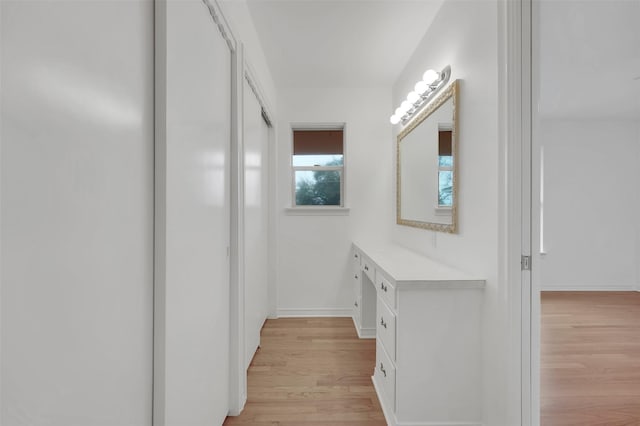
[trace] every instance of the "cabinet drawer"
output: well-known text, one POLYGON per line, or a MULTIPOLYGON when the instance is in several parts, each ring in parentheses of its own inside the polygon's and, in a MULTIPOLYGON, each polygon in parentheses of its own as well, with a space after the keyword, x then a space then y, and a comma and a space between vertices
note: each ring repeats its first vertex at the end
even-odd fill
POLYGON ((376 274, 377 281, 374 281, 378 294, 388 305, 391 309, 396 310, 396 295, 395 288, 385 276, 380 273, 376 274))
POLYGON ((353 282, 354 293, 356 297, 361 297, 361 289, 362 283, 361 276, 362 272, 360 270, 352 272, 353 282))
POLYGON ((361 317, 362 307, 361 298, 356 296, 353 305, 353 315, 356 320, 356 321, 359 326, 361 325, 361 317))
POLYGON ((385 402, 385 406, 390 408, 391 412, 395 412, 396 408, 395 404, 396 376, 395 366, 389 359, 383 347, 384 346, 377 342, 376 349, 376 366, 374 374, 375 375, 377 384, 381 387, 384 394, 385 402))
POLYGON ((376 283, 375 273, 375 269, 373 265, 369 259, 363 257, 361 261, 362 269, 363 273, 367 275, 371 281, 372 283, 376 283))
POLYGON ((361 266, 361 260, 362 256, 360 252, 356 249, 354 248, 352 251, 352 259, 353 271, 355 271, 360 270, 361 266))
POLYGON ((395 362, 396 356, 396 317, 383 300, 379 296, 377 299, 377 327, 376 325, 377 336, 382 343, 392 361, 395 362))

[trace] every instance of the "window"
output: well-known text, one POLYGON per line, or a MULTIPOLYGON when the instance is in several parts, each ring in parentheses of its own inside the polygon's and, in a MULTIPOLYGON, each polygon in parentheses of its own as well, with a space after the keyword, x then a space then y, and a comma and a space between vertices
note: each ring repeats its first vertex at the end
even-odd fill
POLYGON ((343 206, 344 198, 344 156, 343 129, 336 129, 326 130, 293 130, 293 154, 292 158, 293 174, 293 203, 294 207, 303 206, 343 206))
POLYGON ((438 164, 438 207, 450 208, 453 204, 453 168, 452 135, 452 130, 444 129, 439 129, 438 164))

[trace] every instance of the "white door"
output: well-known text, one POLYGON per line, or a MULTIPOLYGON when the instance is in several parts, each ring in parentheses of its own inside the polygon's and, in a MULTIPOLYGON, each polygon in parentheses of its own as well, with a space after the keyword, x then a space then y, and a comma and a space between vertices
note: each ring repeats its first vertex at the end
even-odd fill
POLYGON ((1 336, 2 354, 0 423, 4 426, 41 425, 62 426, 151 426, 152 400, 153 195, 153 1, 15 1, 0 1, 1 25, 1 192, 1 336))
POLYGON ((245 286, 245 368, 248 367, 260 342, 260 331, 268 313, 268 205, 269 175, 268 128, 262 116, 262 109, 253 91, 245 80, 244 87, 244 186, 245 204, 244 208, 245 286))
POLYGON ((171 426, 197 426, 222 424, 229 410, 229 273, 230 203, 231 55, 230 48, 204 2, 200 0, 177 0, 156 3, 156 12, 165 18, 157 21, 159 63, 156 76, 158 109, 159 109, 156 160, 156 241, 157 257, 155 331, 156 340, 154 394, 154 424, 171 426))

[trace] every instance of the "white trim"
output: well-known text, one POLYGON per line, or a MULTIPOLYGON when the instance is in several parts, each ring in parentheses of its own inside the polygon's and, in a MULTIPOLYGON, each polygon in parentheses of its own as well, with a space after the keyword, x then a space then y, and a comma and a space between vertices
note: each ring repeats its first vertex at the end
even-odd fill
POLYGON ((347 317, 351 318, 353 313, 352 308, 283 308, 277 309, 277 317, 280 318, 312 317, 347 317))
POLYGON ((237 404, 233 407, 229 409, 228 416, 239 416, 242 412, 244 408, 245 404, 246 406, 247 397, 246 393, 242 393, 239 403, 240 404, 237 404))
POLYGON ((244 259, 244 153, 243 116, 244 82, 243 76, 244 62, 244 51, 242 43, 239 43, 235 52, 232 52, 232 80, 231 107, 232 115, 230 165, 231 186, 230 249, 230 301, 229 378, 229 413, 240 413, 243 409, 246 402, 246 371, 244 367, 245 353, 245 327, 244 320, 245 316, 244 307, 245 284, 244 273, 245 266, 244 259))
MULTIPOLYGON (((4 365, 4 357, 2 349, 2 335, 1 330, 3 330, 2 321, 3 316, 2 311, 2 305, 3 283, 1 279, 0 280, 0 365, 4 365)), ((2 45, 0 42, 0 93, 2 93, 2 45)), ((0 114, 0 164, 1 162, 3 149, 2 148, 2 114, 0 114)), ((4 413, 3 394, 3 386, 0 386, 0 416, 4 413)), ((3 258, 0 247, 0 277, 2 276, 2 262, 3 258)), ((0 33, 1 35, 2 25, 1 26, 2 19, 2 5, 0 1, 0 33)), ((2 192, 0 189, 0 222, 1 224, 2 212, 1 214, 2 198, 2 192)), ((3 383, 2 369, 0 367, 0 384, 3 383)), ((2 241, 2 233, 0 230, 0 236, 0 241, 2 241)), ((152 401, 153 399, 153 382, 152 384, 152 401)), ((153 354, 152 356, 152 366, 153 364, 153 354)), ((153 18, 155 24, 155 15, 153 18)), ((3 181, 0 177, 0 183, 3 181)), ((154 109, 155 107, 155 100, 154 102, 154 109)), ((152 382, 153 380, 153 374, 152 376, 152 382)), ((2 187, 0 184, 0 188, 2 187)), ((2 228, 0 225, 0 229, 2 228)), ((155 69, 155 63, 154 66, 155 69)), ((154 142, 155 145, 155 139, 154 142)), ((155 187, 155 181, 154 184, 155 187)), ((155 234, 155 228, 154 231, 155 234)))
POLYGON ((346 130, 346 122, 324 122, 320 123, 304 122, 291 122, 290 126, 292 130, 340 130, 338 129, 346 130))
POLYGON ((609 284, 611 285, 603 284, 588 285, 564 284, 546 284, 540 286, 540 291, 550 292, 557 291, 592 291, 596 292, 617 291, 637 291, 637 288, 635 284, 609 284))
POLYGON ((395 426, 483 426, 483 423, 477 422, 397 422, 395 426))
POLYGON ((225 18, 222 12, 217 0, 202 0, 202 1, 208 9, 211 16, 214 22, 217 26, 223 38, 226 42, 231 52, 235 52, 237 47, 237 43, 228 23, 225 18))
POLYGON ((375 327, 367 328, 360 327, 360 326, 358 322, 355 317, 354 315, 352 318, 359 339, 375 339, 376 337, 376 329, 375 327))
POLYGON ((268 120, 268 126, 271 128, 275 126, 274 119, 271 108, 267 105, 269 105, 260 84, 253 71, 253 69, 245 58, 244 65, 244 77, 252 91, 256 97, 260 106, 262 109, 268 120))
POLYGON ((344 209, 347 202, 346 193, 347 184, 346 183, 347 169, 346 140, 347 130, 345 122, 336 123, 326 122, 321 123, 290 123, 290 149, 289 154, 291 194, 290 205, 292 210, 301 208, 308 209, 322 209, 327 213, 322 213, 318 210, 314 215, 331 214, 329 209, 333 209, 337 208, 344 209), (301 170, 322 170, 322 167, 293 166, 294 136, 294 131, 303 131, 305 130, 341 130, 343 139, 343 162, 342 166, 336 166, 335 170, 340 171, 340 206, 325 206, 327 207, 305 205, 299 206, 296 203, 296 189, 295 172, 301 170))
MULTIPOLYGON (((503 424, 531 426, 531 378, 529 357, 531 296, 528 289, 530 273, 521 271, 520 260, 522 254, 530 253, 530 247, 525 251, 526 246, 524 226, 529 227, 526 196, 523 192, 525 172, 522 168, 523 154, 526 144, 523 123, 523 106, 526 102, 523 98, 523 52, 528 40, 523 40, 523 36, 530 37, 523 29, 523 2, 528 0, 498 1, 499 15, 499 70, 499 130, 500 134, 499 213, 499 281, 507 300, 506 312, 503 318, 508 351, 505 380, 507 386, 504 392, 505 408, 503 424)), ((498 417, 502 417, 502 413, 496 413, 498 417)))
POLYGON ((166 118, 167 110, 166 106, 167 62, 167 7, 166 3, 155 1, 154 6, 154 106, 154 204, 153 219, 154 223, 153 262, 153 354, 152 358, 153 368, 152 391, 152 421, 154 426, 162 426, 166 424, 166 313, 166 191, 167 184, 166 149, 166 118))
POLYGON ((285 215, 296 216, 296 215, 303 216, 345 216, 350 214, 350 208, 346 207, 332 207, 328 206, 324 207, 315 207, 299 206, 297 207, 289 207, 284 209, 285 215))

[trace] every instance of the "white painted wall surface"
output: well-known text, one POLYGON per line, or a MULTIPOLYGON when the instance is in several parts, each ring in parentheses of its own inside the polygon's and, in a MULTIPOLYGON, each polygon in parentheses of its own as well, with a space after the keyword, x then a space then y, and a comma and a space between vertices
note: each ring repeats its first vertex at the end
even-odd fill
POLYGON ((636 287, 638 250, 636 236, 640 214, 638 202, 638 157, 640 150, 638 138, 639 124, 632 121, 605 120, 542 120, 539 124, 538 139, 544 150, 544 226, 543 231, 545 255, 541 256, 540 281, 542 290, 631 290, 636 287))
POLYGON ((0 422, 3 426, 43 425, 58 426, 151 426, 153 250, 153 5, 151 1, 78 2, 79 1, 1 1, 2 94, 0 116, 2 122, 1 205, 2 367, 1 372, 2 410, 0 422))
POLYGON ((245 79, 244 84, 244 191, 245 205, 244 209, 245 267, 245 361, 244 368, 248 367, 260 342, 260 331, 268 313, 268 246, 269 172, 268 129, 261 115, 261 108, 255 96, 245 79))
MULTIPOLYGON (((388 108, 386 116, 402 101, 427 69, 441 70, 445 65, 451 65, 452 73, 451 80, 460 79, 459 110, 459 179, 458 216, 459 233, 452 235, 398 225, 393 226, 393 241, 466 272, 485 278, 488 282, 484 292, 484 393, 478 396, 484 400, 484 420, 487 425, 505 424, 507 392, 505 367, 507 360, 507 307, 504 299, 508 288, 507 284, 498 280, 498 180, 499 174, 498 127, 498 9, 496 1, 468 1, 446 0, 412 57, 400 75, 393 89, 393 107, 388 108)), ((401 128, 399 124, 394 129, 394 137, 401 128)))
POLYGON ((156 161, 156 197, 157 264, 161 266, 156 271, 156 350, 155 411, 154 424, 170 426, 221 425, 228 411, 229 371, 229 260, 228 256, 230 212, 229 178, 231 54, 207 8, 200 0, 177 0, 157 4, 160 51, 157 75, 159 104, 156 161))
POLYGON ((382 240, 389 239, 389 225, 393 219, 394 204, 391 179, 392 167, 389 157, 392 146, 388 121, 390 106, 390 90, 384 88, 282 89, 279 95, 280 127, 277 150, 278 224, 277 236, 278 248, 278 315, 351 315, 353 288, 349 250, 353 239, 367 239, 382 240), (350 210, 348 215, 330 216, 322 215, 302 216, 288 214, 285 210, 292 202, 291 152, 292 146, 291 123, 345 123, 345 204, 350 210))
POLYGON ((233 33, 235 38, 243 44, 245 63, 250 68, 253 75, 263 94, 263 101, 271 114, 275 117, 277 113, 277 103, 278 91, 275 85, 263 51, 259 36, 256 31, 251 14, 247 5, 247 0, 218 0, 221 9, 233 33))

